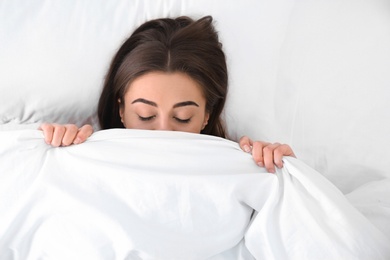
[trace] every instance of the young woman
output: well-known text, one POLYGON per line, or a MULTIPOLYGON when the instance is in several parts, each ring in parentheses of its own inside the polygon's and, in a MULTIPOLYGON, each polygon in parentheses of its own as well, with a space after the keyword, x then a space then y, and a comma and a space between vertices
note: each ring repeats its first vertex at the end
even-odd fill
MULTIPOLYGON (((98 117, 102 129, 119 128, 179 131, 206 134, 226 138, 226 134, 221 117, 227 94, 228 78, 225 56, 212 22, 212 17, 207 16, 195 21, 187 17, 158 19, 146 22, 137 29, 122 45, 114 57, 106 77, 98 108, 98 117)), ((240 139, 239 145, 245 152, 252 153, 254 159, 259 166, 266 167, 269 172, 275 172, 275 166, 282 167, 282 156, 295 156, 289 145, 254 141, 245 136, 240 139)), ((42 124, 40 128, 44 133, 45 141, 54 146, 65 146, 82 143, 94 132, 90 125, 85 125, 80 128, 74 125, 42 124)))

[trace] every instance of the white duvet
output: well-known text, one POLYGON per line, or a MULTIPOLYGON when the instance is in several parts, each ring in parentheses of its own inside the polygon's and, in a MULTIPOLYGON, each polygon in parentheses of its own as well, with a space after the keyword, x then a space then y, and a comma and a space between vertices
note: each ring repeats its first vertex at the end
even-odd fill
POLYGON ((284 158, 284 168, 271 175, 255 165, 250 155, 241 151, 237 144, 220 138, 187 133, 117 129, 97 132, 84 144, 63 148, 54 148, 45 144, 41 132, 36 130, 0 131, 0 259, 222 259, 390 259, 390 240, 348 202, 334 186, 318 173, 295 158, 284 158))

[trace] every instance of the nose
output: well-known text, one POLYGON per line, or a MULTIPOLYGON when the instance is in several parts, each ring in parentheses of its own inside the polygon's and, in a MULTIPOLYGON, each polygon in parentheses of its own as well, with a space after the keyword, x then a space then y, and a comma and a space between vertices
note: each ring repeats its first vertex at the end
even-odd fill
POLYGON ((172 131, 174 130, 172 125, 169 119, 170 118, 159 118, 158 122, 155 123, 157 123, 156 126, 155 130, 159 130, 172 131))

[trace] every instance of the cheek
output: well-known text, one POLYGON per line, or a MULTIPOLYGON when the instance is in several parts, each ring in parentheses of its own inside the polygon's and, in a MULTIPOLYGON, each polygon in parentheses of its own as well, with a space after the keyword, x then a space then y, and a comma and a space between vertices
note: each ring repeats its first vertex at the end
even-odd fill
POLYGON ((125 111, 122 118, 122 122, 125 128, 130 129, 138 128, 136 126, 135 124, 134 126, 134 122, 136 122, 134 115, 132 115, 132 114, 125 111))
POLYGON ((135 122, 135 118, 133 114, 129 111, 125 110, 127 109, 122 109, 121 116, 121 120, 125 128, 134 128, 132 123, 135 122))
POLYGON ((207 124, 207 122, 209 117, 207 113, 202 115, 201 115, 198 117, 192 122, 191 123, 191 129, 187 132, 199 133, 204 129, 207 124))

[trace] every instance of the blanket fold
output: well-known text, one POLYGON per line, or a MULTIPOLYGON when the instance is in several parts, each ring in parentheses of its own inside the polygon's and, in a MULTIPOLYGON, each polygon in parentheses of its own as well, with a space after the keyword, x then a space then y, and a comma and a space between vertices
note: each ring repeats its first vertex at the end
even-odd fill
POLYGON ((318 173, 295 158, 284 158, 284 167, 271 175, 255 164, 250 154, 244 153, 236 143, 216 137, 177 132, 113 129, 94 133, 85 144, 54 148, 44 144, 42 133, 34 130, 0 131, 0 253, 0 259, 223 259, 388 259, 390 255, 389 240, 345 199, 344 195, 318 173))

